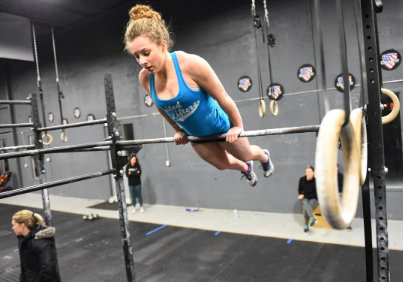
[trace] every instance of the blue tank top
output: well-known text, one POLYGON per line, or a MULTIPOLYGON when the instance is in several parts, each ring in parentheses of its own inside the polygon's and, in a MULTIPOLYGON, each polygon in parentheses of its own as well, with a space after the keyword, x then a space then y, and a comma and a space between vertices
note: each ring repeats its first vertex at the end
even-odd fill
POLYGON ((177 57, 174 51, 171 55, 174 64, 179 87, 179 92, 174 98, 167 100, 159 99, 156 94, 153 74, 150 74, 150 91, 155 104, 161 109, 174 121, 185 130, 188 135, 195 136, 204 136, 227 132, 230 128, 230 124, 228 116, 209 94, 208 94, 201 88, 198 90, 194 90, 189 87, 184 80, 178 63, 177 57))

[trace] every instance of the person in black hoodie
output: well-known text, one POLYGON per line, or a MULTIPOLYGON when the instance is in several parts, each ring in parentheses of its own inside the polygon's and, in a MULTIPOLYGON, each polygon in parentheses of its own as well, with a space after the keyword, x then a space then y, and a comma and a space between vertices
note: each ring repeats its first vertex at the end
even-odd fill
POLYGON ((59 272, 56 248, 54 236, 55 232, 55 227, 45 225, 42 216, 29 210, 20 210, 12 216, 12 229, 17 236, 19 249, 21 273, 20 276, 20 282, 57 282, 61 281, 59 272))
POLYGON ((131 196, 133 208, 132 213, 136 213, 136 198, 138 199, 140 206, 140 212, 142 213, 144 212, 142 195, 141 188, 141 174, 142 172, 141 167, 136 156, 132 156, 129 163, 127 164, 126 169, 126 175, 128 178, 130 194, 131 196))
POLYGON ((308 223, 311 227, 318 222, 313 216, 313 210, 318 204, 316 189, 316 183, 314 175, 314 170, 313 166, 307 166, 305 172, 305 176, 301 177, 299 181, 298 192, 298 199, 301 200, 305 210, 304 214, 305 220, 304 228, 304 232, 308 232, 309 228, 308 223))

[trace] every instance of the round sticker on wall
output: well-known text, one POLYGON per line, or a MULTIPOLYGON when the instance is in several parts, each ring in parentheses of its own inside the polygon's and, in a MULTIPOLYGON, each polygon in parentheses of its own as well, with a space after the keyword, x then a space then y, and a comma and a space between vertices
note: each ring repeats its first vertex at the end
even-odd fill
POLYGON ((237 85, 240 91, 245 92, 249 91, 251 89, 252 85, 252 79, 248 76, 241 76, 238 81, 238 85, 237 85))
POLYGON ((95 120, 95 116, 92 114, 88 114, 87 117, 87 121, 91 121, 95 120))
POLYGON ((282 85, 278 83, 274 83, 270 85, 269 86, 266 93, 269 99, 278 101, 279 100, 281 99, 284 93, 284 89, 282 85))
POLYGON ((74 117, 77 119, 80 118, 81 114, 80 108, 79 107, 75 107, 74 110, 73 115, 74 113, 74 117))
POLYGON ((297 76, 299 80, 305 83, 312 81, 316 75, 316 71, 315 69, 312 65, 308 64, 304 64, 298 69, 297 76))
POLYGON ((49 112, 48 115, 48 120, 51 124, 54 120, 54 114, 51 112, 49 112))
MULTIPOLYGON (((343 74, 341 74, 337 76, 335 80, 335 86, 339 92, 344 92, 344 85, 343 74)), ((350 89, 351 91, 354 87, 356 82, 355 77, 351 74, 349 72, 349 81, 350 89)))
POLYGON ((381 58, 381 63, 380 61, 381 67, 385 70, 393 70, 397 68, 400 64, 401 60, 401 56, 399 52, 393 49, 390 49, 383 52, 382 51, 381 58))
POLYGON ((151 107, 153 105, 153 101, 151 97, 150 96, 146 94, 144 98, 144 103, 147 107, 151 107))

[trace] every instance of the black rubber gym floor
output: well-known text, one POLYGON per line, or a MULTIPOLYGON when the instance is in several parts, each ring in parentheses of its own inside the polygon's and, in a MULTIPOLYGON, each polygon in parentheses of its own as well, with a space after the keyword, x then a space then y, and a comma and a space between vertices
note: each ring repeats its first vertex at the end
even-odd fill
MULTIPOLYGON (((243 281, 247 282, 260 281, 286 282, 331 281, 365 281, 365 257, 364 248, 280 239, 225 233, 167 226, 147 235, 147 233, 156 229, 158 225, 131 222, 130 227, 134 254, 136 281, 171 281, 175 282, 188 281, 243 281)), ((113 282, 126 281, 123 253, 118 220, 101 218, 94 221, 84 221, 80 215, 52 211, 53 223, 56 227, 56 236, 59 264, 62 281, 81 282, 109 281, 113 282)), ((11 215, 22 207, 0 204, 1 219, 0 226, 0 282, 18 281, 19 271, 19 259, 16 239, 11 230, 11 215)), ((390 251, 391 281, 403 281, 403 251, 390 251)), ((31 209, 40 213, 39 209, 31 209)))

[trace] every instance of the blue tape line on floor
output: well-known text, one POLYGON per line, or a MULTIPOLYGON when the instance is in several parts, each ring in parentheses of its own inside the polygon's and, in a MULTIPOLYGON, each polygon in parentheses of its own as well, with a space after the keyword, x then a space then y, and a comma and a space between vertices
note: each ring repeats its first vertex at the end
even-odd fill
POLYGON ((221 231, 217 231, 217 233, 216 231, 214 235, 217 236, 219 234, 220 234, 221 231))
POLYGON ((289 238, 291 239, 288 239, 287 244, 290 244, 291 243, 293 239, 289 238))
POLYGON ((163 225, 153 230, 148 232, 148 233, 145 234, 148 235, 149 235, 167 226, 168 225, 163 225))

